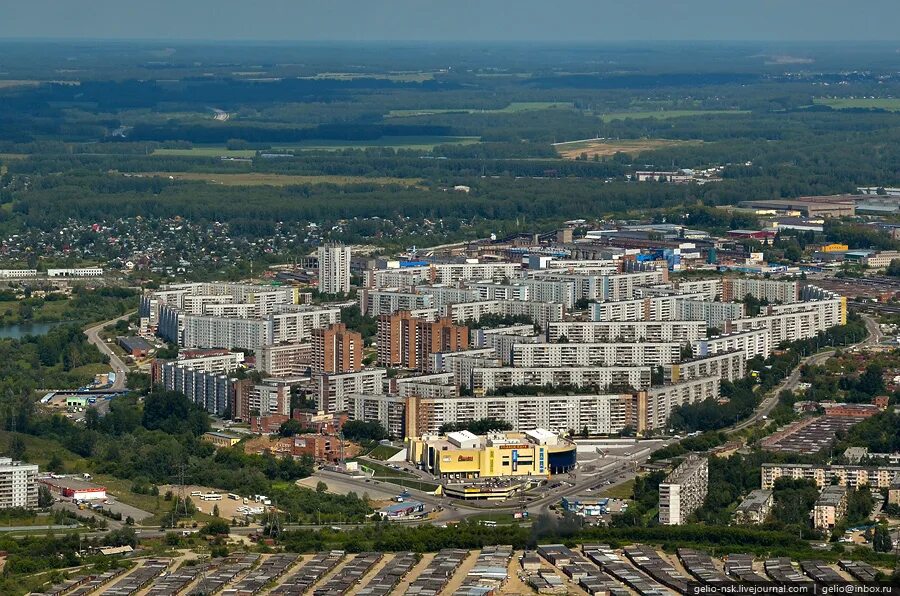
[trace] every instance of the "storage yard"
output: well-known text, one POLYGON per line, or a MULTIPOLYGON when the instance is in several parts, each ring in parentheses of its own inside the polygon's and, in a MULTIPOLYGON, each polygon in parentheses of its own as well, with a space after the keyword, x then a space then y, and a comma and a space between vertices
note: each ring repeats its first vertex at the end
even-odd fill
POLYGON ((303 555, 283 553, 265 555, 240 553, 221 558, 176 566, 168 559, 141 559, 131 570, 92 576, 80 575, 43 591, 54 596, 133 596, 165 596, 219 594, 230 596, 315 594, 321 596, 349 595, 380 596, 414 594, 422 596, 463 596, 481 594, 521 594, 526 586, 545 594, 591 594, 666 596, 687 592, 689 583, 700 582, 719 586, 734 582, 772 582, 807 585, 873 581, 879 570, 865 563, 852 561, 832 563, 816 560, 794 562, 787 558, 754 559, 750 554, 730 554, 722 560, 699 550, 680 548, 673 556, 653 547, 637 544, 617 550, 603 543, 572 548, 559 544, 538 546, 537 551, 517 551, 508 546, 488 546, 479 551, 445 549, 433 554, 364 552, 357 554, 334 551, 303 555))

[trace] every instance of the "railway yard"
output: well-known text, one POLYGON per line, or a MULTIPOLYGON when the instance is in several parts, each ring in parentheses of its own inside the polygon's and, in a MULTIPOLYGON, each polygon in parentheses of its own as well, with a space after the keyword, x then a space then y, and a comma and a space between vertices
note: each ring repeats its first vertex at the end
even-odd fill
POLYGON ((666 596, 687 592, 691 583, 723 585, 733 582, 772 582, 795 585, 827 584, 874 581, 880 571, 864 562, 807 560, 794 562, 787 558, 756 559, 750 554, 736 553, 720 559, 698 550, 679 548, 673 555, 639 543, 618 550, 602 543, 571 548, 559 544, 539 546, 536 552, 517 551, 508 546, 489 546, 481 550, 445 549, 433 555, 418 555, 411 552, 389 553, 366 552, 355 554, 333 551, 302 555, 287 553, 268 554, 236 553, 220 559, 196 560, 177 566, 172 558, 139 559, 128 571, 110 571, 98 576, 77 576, 43 590, 48 596, 165 596, 215 594, 230 596, 249 596, 258 594, 334 596, 341 595, 380 596, 412 594, 422 596, 464 596, 486 594, 519 594, 531 591, 548 594, 592 594, 666 596))

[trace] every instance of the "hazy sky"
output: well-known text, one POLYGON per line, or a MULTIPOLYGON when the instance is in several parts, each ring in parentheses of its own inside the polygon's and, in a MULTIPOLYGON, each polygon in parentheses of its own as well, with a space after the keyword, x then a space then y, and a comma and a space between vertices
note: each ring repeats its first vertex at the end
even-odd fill
POLYGON ((718 40, 900 40, 900 0, 414 0, 1 0, 0 5, 0 37, 245 40, 487 40, 609 41, 659 39, 718 40))

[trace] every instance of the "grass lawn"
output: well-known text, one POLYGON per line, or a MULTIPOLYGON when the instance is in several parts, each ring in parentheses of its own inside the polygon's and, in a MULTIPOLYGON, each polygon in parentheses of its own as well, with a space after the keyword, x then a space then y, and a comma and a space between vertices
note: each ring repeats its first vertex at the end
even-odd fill
POLYGON ((363 459, 356 459, 360 465, 374 470, 376 477, 393 478, 415 478, 415 476, 407 472, 400 470, 396 470, 384 465, 363 459))
POLYGON ((599 117, 605 122, 609 122, 628 119, 654 119, 663 120, 683 117, 727 114, 731 115, 740 114, 746 114, 751 112, 743 110, 681 110, 677 109, 669 110, 664 109, 662 110, 653 110, 625 112, 614 112, 602 114, 599 117))
POLYGON ((635 480, 631 479, 623 483, 611 486, 605 489, 601 490, 599 494, 605 497, 624 499, 632 499, 635 480))
POLYGON ((255 157, 256 151, 251 149, 235 150, 229 150, 222 146, 196 146, 189 149, 155 149, 152 155, 177 156, 204 157, 216 157, 220 156, 237 157, 255 157))
POLYGON ((109 364, 94 363, 75 368, 70 371, 71 374, 89 376, 93 377, 98 374, 109 373, 112 369, 109 364))
POLYGON ((414 186, 421 183, 422 179, 416 178, 376 177, 328 175, 286 175, 266 173, 161 172, 160 172, 146 175, 166 178, 171 176, 178 180, 204 181, 225 186, 279 186, 313 184, 332 184, 339 185, 364 184, 414 186))
POLYGON ((815 98, 813 104, 820 105, 826 105, 836 109, 864 108, 865 109, 881 109, 893 111, 900 111, 900 98, 815 98))
POLYGON ((423 481, 405 478, 386 478, 382 481, 388 483, 397 485, 408 488, 411 488, 425 492, 433 492, 438 488, 438 484, 423 481))
POLYGON ((384 461, 400 452, 402 449, 388 445, 379 445, 367 454, 367 457, 378 460, 384 461))
POLYGON ((481 521, 493 521, 499 524, 508 524, 519 523, 523 521, 523 519, 527 520, 529 518, 515 519, 512 513, 502 512, 485 512, 483 513, 477 513, 466 517, 468 520, 480 522, 481 521))

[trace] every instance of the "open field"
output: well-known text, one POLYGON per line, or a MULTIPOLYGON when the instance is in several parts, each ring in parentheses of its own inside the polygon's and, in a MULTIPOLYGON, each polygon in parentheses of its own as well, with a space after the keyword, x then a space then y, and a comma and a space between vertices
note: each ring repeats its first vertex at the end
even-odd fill
POLYGON ((434 79, 434 73, 430 72, 418 71, 414 72, 366 73, 336 72, 327 72, 319 73, 311 77, 304 77, 316 80, 321 80, 323 79, 336 80, 375 79, 382 80, 387 80, 395 82, 422 82, 434 79))
POLYGON ((486 110, 470 108, 432 108, 410 109, 391 110, 386 116, 394 118, 452 113, 514 113, 552 109, 574 109, 573 103, 569 102, 513 102, 503 108, 486 110))
POLYGON ((624 499, 631 499, 633 495, 634 484, 635 482, 633 478, 629 480, 609 487, 601 491, 600 494, 605 497, 624 499))
POLYGON ((663 120, 682 117, 708 115, 716 115, 725 114, 732 115, 749 113, 748 111, 738 110, 683 110, 675 109, 671 110, 663 109, 663 110, 623 112, 612 112, 599 115, 602 121, 607 122, 629 119, 654 119, 663 120))
POLYGON ((225 186, 281 186, 311 184, 329 184, 340 185, 363 184, 414 186, 422 182, 422 179, 411 178, 347 176, 333 176, 327 175, 319 176, 287 175, 264 173, 240 173, 236 174, 220 173, 188 172, 157 172, 148 174, 147 176, 173 177, 178 180, 204 181, 225 186))
POLYGON ((813 104, 820 105, 826 105, 836 109, 850 109, 854 108, 873 109, 882 109, 892 111, 900 111, 900 98, 815 98, 813 104))
MULTIPOLYGON (((456 136, 390 136, 377 139, 352 141, 317 139, 295 143, 273 145, 271 150, 336 150, 375 147, 383 147, 399 149, 414 149, 429 150, 439 145, 450 144, 472 144, 480 142, 480 137, 456 136)), ((248 158, 256 156, 256 150, 252 149, 229 150, 219 144, 208 146, 195 146, 189 149, 156 149, 152 155, 199 157, 224 157, 248 158)))
POLYGON ((395 455, 402 450, 399 448, 388 445, 378 445, 366 455, 373 459, 384 461, 395 455))
POLYGON ((222 146, 196 146, 189 149, 155 149, 152 155, 177 156, 200 157, 217 157, 221 156, 234 157, 255 157, 256 151, 251 149, 229 150, 222 146))
POLYGON ((697 142, 660 139, 618 140, 596 139, 583 140, 554 144, 557 151, 564 159, 575 159, 584 153, 590 158, 596 155, 600 157, 608 157, 620 152, 633 155, 643 152, 678 145, 695 144, 697 142))

